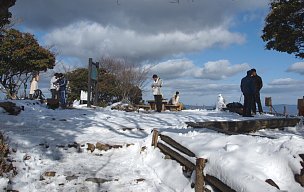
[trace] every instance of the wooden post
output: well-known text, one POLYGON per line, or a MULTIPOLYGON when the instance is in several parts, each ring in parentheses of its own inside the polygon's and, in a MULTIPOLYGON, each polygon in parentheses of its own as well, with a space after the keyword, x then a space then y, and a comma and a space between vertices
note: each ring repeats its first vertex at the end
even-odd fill
POLYGON ((153 129, 152 143, 152 147, 153 145, 155 149, 157 147, 158 137, 158 130, 157 129, 153 129))
POLYGON ((92 84, 91 76, 92 66, 92 58, 89 58, 88 73, 88 87, 87 102, 87 107, 91 107, 91 100, 92 84))
POLYGON ((94 98, 93 103, 96 107, 98 103, 98 96, 97 83, 99 82, 95 81, 94 84, 94 98))
MULTIPOLYGON (((96 107, 97 106, 98 100, 98 92, 97 88, 98 80, 98 76, 99 62, 96 62, 91 64, 94 65, 94 74, 91 74, 92 77, 90 78, 94 80, 94 94, 93 103, 96 107)), ((92 69, 93 71, 93 68, 92 69)))
POLYGON ((299 155, 302 160, 300 163, 301 163, 302 167, 301 171, 300 169, 300 174, 295 174, 295 181, 299 183, 303 188, 304 186, 304 154, 299 154, 299 155))
POLYGON ((304 96, 303 99, 298 99, 298 106, 297 104, 298 112, 299 117, 300 116, 304 116, 304 96))
POLYGON ((286 105, 284 105, 284 113, 283 111, 284 116, 287 116, 288 115, 286 105))
POLYGON ((160 137, 162 141, 166 142, 168 144, 174 148, 187 155, 191 157, 195 157, 195 154, 191 151, 177 142, 171 138, 165 135, 159 134, 160 137))
POLYGON ((278 189, 280 189, 278 185, 271 179, 266 179, 265 182, 277 188, 278 189))
POLYGON ((219 190, 223 192, 236 192, 236 191, 232 189, 224 183, 215 177, 210 175, 206 174, 205 180, 213 186, 219 190))
POLYGON ((166 155, 169 155, 171 158, 172 159, 176 160, 178 162, 182 165, 186 167, 188 169, 186 170, 192 171, 196 168, 195 167, 194 163, 193 163, 183 156, 179 154, 179 153, 167 146, 161 142, 159 142, 158 141, 157 146, 161 151, 163 153, 166 155))
POLYGON ((268 106, 269 108, 269 112, 272 113, 272 101, 271 97, 265 97, 265 106, 268 106))
POLYGON ((201 158, 197 158, 196 161, 196 165, 195 169, 196 173, 195 190, 195 192, 205 192, 204 187, 204 183, 205 183, 204 179, 203 170, 205 166, 205 161, 206 163, 205 159, 201 158))

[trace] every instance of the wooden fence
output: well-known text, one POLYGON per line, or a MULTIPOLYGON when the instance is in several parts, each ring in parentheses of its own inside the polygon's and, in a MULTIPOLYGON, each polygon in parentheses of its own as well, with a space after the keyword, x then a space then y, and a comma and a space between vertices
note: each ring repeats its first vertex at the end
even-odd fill
MULTIPOLYGON (((195 183, 191 186, 194 186, 196 192, 210 192, 205 186, 205 182, 206 183, 221 192, 235 192, 235 190, 230 187, 223 182, 219 179, 211 175, 203 173, 204 168, 208 160, 203 158, 196 157, 194 153, 187 148, 183 146, 168 136, 159 133, 157 129, 153 129, 152 144, 155 148, 159 148, 162 153, 169 156, 172 160, 176 160, 180 164, 185 167, 185 171, 189 171, 192 173, 195 169, 196 178, 195 183), (195 164, 190 160, 194 158, 196 159, 195 164)), ((303 167, 300 174, 295 174, 295 180, 300 183, 303 188, 304 186, 304 154, 299 156, 303 159, 301 163, 303 167)), ((265 182, 279 189, 279 186, 271 179, 266 179, 265 182)))
POLYGON ((201 128, 216 129, 217 131, 229 134, 234 134, 245 133, 254 132, 258 130, 267 128, 268 129, 272 129, 288 127, 293 127, 297 125, 301 119, 299 118, 269 118, 265 119, 254 119, 250 120, 232 121, 216 121, 194 122, 186 122, 189 128, 190 127, 197 128, 201 128))

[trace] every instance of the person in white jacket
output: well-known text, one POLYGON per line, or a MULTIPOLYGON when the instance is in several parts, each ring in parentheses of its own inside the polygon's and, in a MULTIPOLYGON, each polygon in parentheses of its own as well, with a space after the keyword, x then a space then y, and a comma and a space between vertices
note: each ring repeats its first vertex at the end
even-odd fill
POLYGON ((51 78, 50 83, 50 89, 52 97, 52 99, 59 99, 58 94, 58 87, 59 89, 57 81, 58 79, 58 73, 55 73, 53 77, 51 78))
POLYGON ((34 95, 36 89, 37 91, 38 87, 38 82, 40 77, 39 76, 39 72, 36 72, 32 74, 32 79, 30 83, 30 87, 29 98, 32 99, 33 99, 33 95, 34 95))
POLYGON ((152 94, 153 92, 156 107, 156 111, 159 112, 161 112, 162 108, 162 97, 161 88, 163 83, 161 79, 155 74, 151 77, 153 78, 153 82, 151 86, 152 88, 152 94))
POLYGON ((169 101, 169 104, 171 104, 179 107, 176 109, 179 111, 183 109, 183 104, 180 102, 178 101, 180 100, 179 91, 176 91, 176 92, 169 101))

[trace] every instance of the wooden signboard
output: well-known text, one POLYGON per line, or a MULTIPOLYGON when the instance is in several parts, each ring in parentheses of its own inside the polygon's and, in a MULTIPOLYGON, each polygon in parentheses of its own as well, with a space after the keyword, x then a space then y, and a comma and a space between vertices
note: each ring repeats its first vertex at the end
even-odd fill
POLYGON ((298 99, 298 103, 297 107, 299 112, 299 116, 304 116, 304 98, 302 99, 298 99))

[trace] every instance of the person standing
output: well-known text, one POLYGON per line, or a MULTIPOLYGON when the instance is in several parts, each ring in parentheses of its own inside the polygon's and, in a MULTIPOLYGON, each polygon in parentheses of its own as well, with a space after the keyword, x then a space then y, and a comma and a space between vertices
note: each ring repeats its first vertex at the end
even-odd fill
POLYGON ((51 98, 54 99, 58 99, 58 88, 59 88, 57 84, 58 73, 55 73, 53 77, 51 78, 50 83, 51 98))
POLYGON ((256 73, 256 69, 252 68, 254 69, 251 69, 255 85, 255 92, 254 99, 253 112, 256 113, 256 103, 258 106, 258 110, 260 114, 264 112, 263 111, 260 97, 260 91, 263 86, 263 82, 261 77, 256 73))
POLYGON ((159 112, 163 111, 162 110, 162 95, 161 91, 162 83, 163 83, 161 79, 155 74, 151 77, 153 78, 153 82, 151 86, 152 88, 152 94, 153 92, 156 107, 156 111, 159 112))
POLYGON ((252 72, 252 70, 248 70, 247 73, 246 77, 242 78, 240 87, 242 92, 244 96, 244 102, 243 113, 243 117, 253 117, 252 114, 251 114, 254 102, 255 86, 253 77, 252 72))
POLYGON ((30 83, 30 87, 29 98, 32 99, 33 99, 33 94, 34 96, 35 90, 39 89, 38 88, 39 74, 40 73, 33 73, 31 82, 30 83))
POLYGON ((59 88, 59 94, 60 104, 62 108, 65 108, 66 106, 66 93, 67 81, 63 74, 61 73, 59 73, 58 77, 60 78, 57 81, 59 88))

